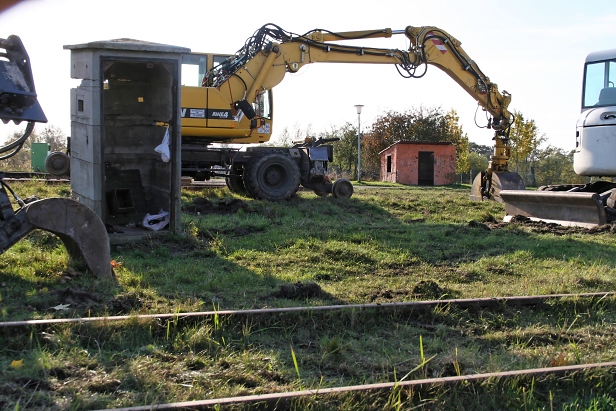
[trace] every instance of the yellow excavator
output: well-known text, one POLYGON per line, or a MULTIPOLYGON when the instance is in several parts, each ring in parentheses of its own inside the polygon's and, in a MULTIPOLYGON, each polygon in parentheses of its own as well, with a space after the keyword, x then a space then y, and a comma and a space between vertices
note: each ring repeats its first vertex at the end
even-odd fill
POLYGON ((428 64, 440 68, 473 97, 481 107, 491 115, 487 127, 494 130, 495 147, 488 169, 474 181, 472 195, 475 199, 498 198, 501 189, 525 189, 520 175, 508 171, 508 133, 513 120, 508 108, 512 96, 505 91, 500 92, 497 85, 487 77, 461 47, 460 41, 437 27, 408 27, 404 30, 385 29, 336 33, 318 29, 299 35, 286 31, 274 24, 267 24, 256 31, 239 51, 230 56, 192 54, 185 56, 184 65, 195 67, 202 84, 182 87, 182 174, 208 180, 212 176, 225 176, 229 189, 257 198, 281 201, 293 195, 301 185, 320 194, 332 194, 337 197, 351 197, 354 188, 348 180, 338 179, 332 183, 327 176, 327 163, 333 159, 332 146, 322 139, 303 142, 291 148, 277 147, 250 147, 245 150, 212 147, 212 143, 250 144, 267 142, 271 137, 273 122, 273 100, 271 90, 289 73, 296 73, 305 65, 318 62, 384 64, 394 65, 401 76, 408 78, 420 78, 426 73, 428 64), (347 42, 375 38, 387 38, 402 33, 411 41, 409 50, 388 49, 348 45, 347 42))
MULTIPOLYGON (((63 198, 36 199, 32 198, 22 200, 10 187, 4 178, 4 174, 0 171, 0 253, 4 252, 35 229, 41 229, 57 235, 63 242, 71 257, 76 257, 85 261, 91 273, 98 277, 111 277, 110 251, 108 236, 105 226, 95 213, 87 207, 71 199, 63 198), (19 208, 14 211, 8 192, 12 195, 19 208)), ((35 124, 48 122, 38 101, 32 74, 29 57, 19 36, 12 35, 5 39, 0 39, 0 120, 6 124, 12 120, 15 124, 27 123, 24 133, 20 138, 0 148, 0 160, 7 159, 19 152, 34 129, 35 124)))

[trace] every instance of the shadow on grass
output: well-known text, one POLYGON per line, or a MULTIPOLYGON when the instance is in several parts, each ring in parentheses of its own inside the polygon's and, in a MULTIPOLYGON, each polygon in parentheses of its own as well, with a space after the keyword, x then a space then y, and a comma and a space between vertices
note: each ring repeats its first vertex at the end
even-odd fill
MULTIPOLYGON (((533 264, 572 260, 577 267, 592 267, 599 260, 614 267, 613 248, 609 242, 587 241, 575 236, 558 237, 531 232, 520 226, 492 228, 470 212, 463 222, 438 221, 426 209, 432 205, 419 200, 389 199, 386 206, 360 197, 343 201, 302 195, 286 203, 249 202, 248 207, 230 215, 191 216, 185 220, 189 238, 164 238, 113 248, 112 254, 124 266, 118 269, 119 285, 109 286, 81 276, 67 280, 55 275, 40 283, 21 279, 8 269, 2 275, 5 319, 16 313, 32 313, 33 301, 39 300, 50 306, 67 302, 62 290, 81 290, 101 300, 78 304, 72 315, 174 312, 220 309, 346 304, 362 299, 366 302, 402 301, 424 295, 432 300, 445 294, 457 296, 447 284, 474 284, 499 278, 516 280, 524 274, 520 266, 510 266, 507 261, 533 264), (476 265, 474 269, 460 270, 463 265, 476 265)), ((427 357, 438 355, 429 365, 420 368, 411 378, 442 376, 505 368, 512 364, 532 366, 526 346, 570 349, 570 339, 556 335, 551 328, 566 327, 572 333, 596 320, 597 324, 613 324, 613 301, 605 300, 605 307, 568 302, 556 306, 524 309, 458 310, 454 308, 345 310, 327 313, 316 312, 247 317, 211 317, 207 319, 60 327, 16 335, 3 332, 2 362, 8 364, 20 355, 34 366, 22 369, 6 367, 0 376, 15 386, 14 397, 48 399, 50 405, 63 396, 79 408, 104 408, 120 397, 124 404, 148 404, 320 386, 330 386, 395 380, 418 366, 427 357), (486 335, 492 330, 519 330, 529 324, 538 324, 536 333, 486 335), (599 312, 596 318, 577 319, 579 312, 599 312)), ((581 278, 580 287, 614 287, 609 279, 581 278)), ((575 333, 579 347, 593 346, 584 332, 575 333)), ((448 213, 461 205, 438 203, 448 213)), ((550 352, 534 361, 543 365, 550 360, 550 352)))

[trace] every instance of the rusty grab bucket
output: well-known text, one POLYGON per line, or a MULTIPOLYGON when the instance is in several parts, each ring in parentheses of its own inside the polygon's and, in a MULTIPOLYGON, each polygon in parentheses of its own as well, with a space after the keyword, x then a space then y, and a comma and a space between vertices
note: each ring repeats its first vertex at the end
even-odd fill
POLYGON ((480 201, 492 199, 498 202, 502 202, 500 195, 501 190, 525 190, 525 185, 519 174, 511 172, 496 172, 492 173, 491 182, 488 193, 482 192, 483 179, 485 175, 483 172, 478 174, 474 180, 472 185, 470 199, 476 201, 480 201))
POLYGON ((86 206, 68 198, 50 198, 36 201, 28 204, 19 211, 18 215, 25 214, 27 223, 31 224, 28 229, 41 229, 57 235, 63 242, 71 258, 77 258, 85 261, 90 271, 98 278, 113 278, 114 275, 110 263, 110 246, 106 227, 96 214, 86 206))

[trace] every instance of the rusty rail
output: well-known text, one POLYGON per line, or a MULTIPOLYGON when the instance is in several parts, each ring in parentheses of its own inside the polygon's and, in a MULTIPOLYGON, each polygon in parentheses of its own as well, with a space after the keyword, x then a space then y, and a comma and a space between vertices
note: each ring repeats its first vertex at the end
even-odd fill
POLYGON ((576 298, 604 298, 615 296, 616 292, 597 292, 593 293, 567 294, 556 294, 529 296, 492 297, 485 298, 432 300, 392 303, 385 303, 359 304, 299 307, 273 308, 265 309, 219 310, 199 312, 148 314, 99 317, 49 319, 0 322, 0 328, 7 327, 18 327, 75 323, 104 322, 146 319, 183 319, 197 317, 205 317, 216 316, 274 314, 279 313, 329 311, 335 311, 351 309, 371 309, 422 308, 451 305, 462 308, 475 307, 479 308, 500 305, 535 305, 551 299, 576 298))
POLYGON ((245 405, 265 405, 269 408, 276 409, 283 407, 292 400, 304 397, 313 397, 352 392, 388 390, 392 390, 398 387, 415 387, 441 384, 445 385, 463 382, 473 382, 490 379, 496 379, 516 377, 535 377, 547 375, 561 375, 573 372, 601 368, 616 367, 616 361, 599 363, 541 368, 519 370, 448 377, 444 377, 394 382, 369 384, 339 387, 314 389, 281 393, 242 396, 161 404, 120 408, 112 409, 116 411, 132 411, 173 410, 179 409, 188 410, 208 409, 230 404, 245 405))

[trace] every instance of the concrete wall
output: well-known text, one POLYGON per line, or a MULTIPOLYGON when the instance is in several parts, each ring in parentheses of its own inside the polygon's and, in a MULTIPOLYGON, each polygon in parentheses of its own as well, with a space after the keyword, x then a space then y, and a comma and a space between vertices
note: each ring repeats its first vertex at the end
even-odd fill
POLYGON ((71 51, 71 77, 82 80, 79 86, 71 90, 71 186, 73 198, 88 206, 107 224, 132 226, 141 222, 146 213, 157 214, 161 209, 171 214, 170 231, 178 233, 181 227, 180 159, 180 70, 183 53, 189 53, 191 49, 127 39, 64 46, 71 51), (162 142, 166 129, 157 123, 169 123, 171 162, 164 163, 154 149, 162 142))
POLYGON ((381 153, 381 181, 397 182, 402 184, 417 185, 419 176, 419 152, 434 152, 434 186, 453 184, 455 180, 456 158, 456 145, 445 144, 399 142, 389 147, 381 153), (388 161, 388 156, 391 156, 391 170, 387 171, 388 161))

